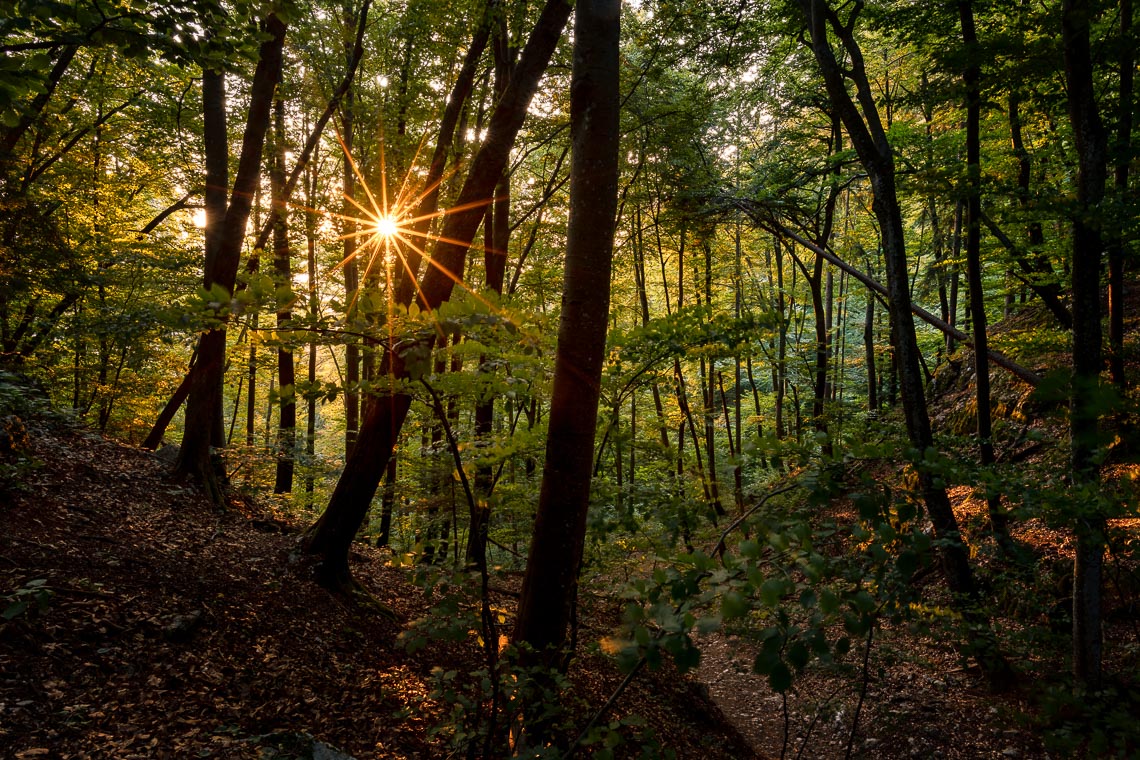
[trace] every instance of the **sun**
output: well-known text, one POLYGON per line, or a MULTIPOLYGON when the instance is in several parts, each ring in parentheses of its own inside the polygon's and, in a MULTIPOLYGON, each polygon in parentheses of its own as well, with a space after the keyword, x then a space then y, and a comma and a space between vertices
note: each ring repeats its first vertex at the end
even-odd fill
MULTIPOLYGON (((340 237, 360 241, 355 251, 330 270, 329 274, 353 260, 360 260, 364 265, 363 281, 369 281, 370 274, 379 270, 383 278, 390 311, 395 305, 396 278, 403 277, 412 283, 418 304, 427 304, 427 299, 418 282, 421 262, 442 272, 477 300, 514 321, 501 307, 490 302, 474 288, 435 260, 427 249, 432 241, 461 242, 442 237, 432 229, 432 222, 456 212, 489 205, 495 201, 493 197, 450 208, 439 209, 434 198, 446 177, 441 174, 432 176, 421 188, 414 187, 418 173, 409 168, 395 193, 389 193, 384 146, 381 141, 379 155, 379 185, 377 193, 366 179, 342 138, 338 135, 345 157, 365 197, 359 200, 350 195, 343 196, 358 214, 317 211, 345 222, 348 228, 340 237)), ((386 321, 391 331, 394 321, 390 319, 386 321)), ((460 243, 469 247, 470 241, 460 243)))
POLYGON ((376 235, 387 240, 399 234, 400 230, 400 225, 397 219, 391 215, 383 215, 376 220, 374 226, 376 235))

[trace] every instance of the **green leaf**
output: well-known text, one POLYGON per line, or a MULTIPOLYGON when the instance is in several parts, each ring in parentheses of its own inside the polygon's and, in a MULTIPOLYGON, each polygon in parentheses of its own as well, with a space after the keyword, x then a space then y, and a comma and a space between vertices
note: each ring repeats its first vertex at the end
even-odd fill
POLYGON ((756 540, 748 539, 741 542, 739 546, 739 551, 742 556, 754 559, 759 559, 761 552, 760 545, 756 540))
POLYGON ((701 618, 697 622, 697 628, 700 633, 707 633, 719 630, 723 624, 723 616, 718 614, 701 618))
POLYGON ((791 687, 793 678, 790 670, 784 662, 780 662, 769 672, 768 677, 769 684, 772 689, 779 693, 783 693, 791 687))
POLYGON ((10 621, 24 613, 28 608, 30 604, 26 601, 18 601, 8 606, 0 615, 2 617, 6 620, 10 621))
POLYGON ((784 592, 785 585, 783 579, 771 578, 763 583, 759 591, 762 603, 768 607, 775 607, 779 602, 784 592))
POLYGON ((769 674, 781 661, 781 657, 779 649, 770 649, 766 647, 756 655, 753 664, 753 671, 758 674, 765 675, 769 674))
POLYGON ((810 659, 810 652, 807 646, 802 642, 797 641, 788 649, 787 660, 797 671, 801 671, 807 664, 810 659))
POLYGON ((741 617, 747 613, 749 608, 746 600, 740 592, 735 590, 731 590, 723 595, 721 606, 721 614, 723 618, 729 620, 741 617))

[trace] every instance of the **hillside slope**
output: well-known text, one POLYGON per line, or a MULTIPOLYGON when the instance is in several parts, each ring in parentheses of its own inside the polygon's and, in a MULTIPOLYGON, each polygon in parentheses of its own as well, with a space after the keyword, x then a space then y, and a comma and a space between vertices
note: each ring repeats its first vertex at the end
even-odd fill
MULTIPOLYGON (((345 603, 312 584, 288 557, 296 543, 295 526, 256 511, 216 514, 195 489, 166 481, 159 458, 79 429, 43 421, 27 423, 29 455, 39 465, 24 469, 0 505, 0 609, 13 619, 0 621, 0 758, 283 758, 287 757, 426 758, 446 756, 446 746, 428 735, 444 708, 429 696, 432 668, 476 669, 480 656, 474 641, 408 653, 395 642, 405 623, 428 612, 423 592, 378 551, 361 545, 354 559, 356 576, 377 598, 396 612, 397 623, 345 603)), ((646 718, 662 747, 674 749, 680 757, 743 758, 754 755, 691 681, 663 671, 640 677, 618 706, 617 716, 634 712, 646 718)), ((577 669, 574 691, 582 703, 575 725, 582 725, 622 679, 608 660, 586 654, 577 669)))

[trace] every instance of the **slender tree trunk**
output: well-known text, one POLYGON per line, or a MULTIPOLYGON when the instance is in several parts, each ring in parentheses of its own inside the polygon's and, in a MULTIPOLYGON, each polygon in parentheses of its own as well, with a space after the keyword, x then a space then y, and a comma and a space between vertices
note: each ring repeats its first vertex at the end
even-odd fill
MULTIPOLYGON (((958 323, 959 282, 960 282, 958 262, 960 254, 962 237, 961 232, 962 221, 964 213, 964 203, 960 200, 956 206, 953 245, 953 262, 950 267, 949 278, 949 314, 947 322, 952 327, 956 327, 958 323)), ((956 346, 954 336, 947 332, 946 339, 947 356, 953 354, 956 346)))
MULTIPOLYGON (((275 104, 273 165, 271 172, 271 184, 273 195, 273 216, 274 268, 278 285, 277 290, 279 300, 276 316, 278 331, 287 331, 292 320, 292 266, 288 227, 288 212, 283 195, 285 176, 285 137, 284 100, 278 98, 275 104), (282 301, 281 294, 287 291, 289 295, 282 301)), ((279 421, 277 435, 277 457, 274 493, 291 493, 295 463, 296 419, 295 376, 294 357, 292 349, 281 346, 277 351, 279 402, 279 421)))
MULTIPOLYGON (((972 0, 961 0, 958 4, 966 61, 964 73, 967 113, 966 128, 967 175, 966 202, 966 242, 967 276, 973 323, 974 352, 976 371, 976 431, 982 470, 992 469, 995 461, 992 432, 989 357, 984 285, 982 277, 980 243, 981 211, 980 122, 981 103, 979 47, 974 19, 972 0)), ((991 531, 1001 547, 1008 552, 1012 549, 1007 517, 1002 508, 1000 495, 996 493, 985 494, 991 531)))
POLYGON ((744 509, 743 497, 741 467, 737 460, 739 448, 733 436, 733 427, 726 395, 724 389, 723 375, 718 372, 717 377, 725 423, 728 436, 730 456, 735 462, 733 470, 734 478, 734 502, 738 513, 744 509))
MULTIPOLYGON (((247 369, 248 382, 246 406, 245 444, 250 447, 254 446, 255 436, 257 394, 256 396, 258 362, 256 341, 250 339, 247 357, 247 369)), ((250 318, 250 333, 256 333, 259 321, 259 314, 255 311, 250 318)))
MULTIPOLYGON (((502 297, 510 238, 510 175, 505 169, 496 187, 495 201, 487 210, 486 221, 487 232, 484 250, 485 281, 487 289, 502 297)), ((479 501, 470 526, 466 556, 468 562, 476 562, 477 558, 485 555, 491 510, 490 497, 493 486, 492 466, 488 463, 477 467, 475 489, 479 501)), ((498 25, 494 43, 495 63, 494 95, 496 100, 502 96, 509 82, 518 51, 511 46, 509 32, 503 18, 498 25)), ((495 397, 489 395, 478 403, 475 410, 475 426, 476 438, 487 442, 493 433, 495 417, 495 397)), ((480 357, 481 371, 487 357, 480 357)))
POLYGON ((864 328, 863 336, 866 361, 866 369, 868 389, 868 410, 877 412, 879 405, 877 369, 874 338, 875 332, 875 294, 868 289, 866 305, 864 328))
MULTIPOLYGON (((314 334, 308 345, 307 381, 310 390, 306 402, 306 429, 305 448, 307 460, 307 472, 305 478, 305 492, 307 496, 307 504, 311 506, 315 485, 314 471, 315 465, 315 440, 317 413, 317 399, 313 392, 316 387, 317 375, 317 357, 318 343, 314 334)), ((307 248, 307 300, 310 322, 316 324, 321 310, 317 284, 316 248, 317 238, 316 231, 317 215, 314 211, 307 211, 304 216, 307 248)), ((314 166, 318 163, 314 155, 314 161, 306 171, 306 209, 315 209, 318 186, 318 176, 314 166)))
POLYGON ((619 125, 618 57, 620 0, 578 0, 576 4, 574 68, 571 90, 572 152, 570 204, 562 311, 552 393, 546 461, 538 508, 513 638, 529 645, 547 665, 559 664, 574 606, 584 543, 592 459, 609 305, 611 262, 617 196, 619 125))
MULTIPOLYGON (((862 51, 853 36, 854 21, 862 6, 856 5, 845 23, 824 0, 800 0, 812 47, 831 102, 838 111, 858 155, 869 176, 873 193, 872 208, 880 227, 890 302, 891 324, 896 336, 895 347, 907 430, 912 446, 922 453, 935 448, 925 398, 915 329, 910 310, 909 270, 907 265, 902 215, 896 193, 893 154, 863 64, 862 51), (832 47, 831 34, 841 44, 847 63, 841 66, 832 47), (858 107, 848 90, 847 79, 854 81, 858 107)), ((951 591, 972 603, 976 593, 973 573, 946 490, 928 470, 920 469, 918 473, 926 506, 940 543, 943 569, 951 591)), ((1010 677, 1008 666, 995 647, 990 634, 983 632, 974 654, 991 678, 1004 681, 1010 677)), ((963 612, 976 623, 984 625, 967 606, 963 612)))
POLYGON ((387 463, 381 502, 381 508, 379 532, 376 541, 376 547, 386 547, 390 545, 391 539, 391 526, 396 498, 398 456, 392 455, 387 463))
MULTIPOLYGON (((704 396, 704 421, 706 456, 708 464, 708 476, 710 501, 716 515, 721 516, 726 514, 721 502, 719 492, 719 481, 716 462, 715 420, 716 415, 715 392, 713 380, 714 360, 710 356, 707 360, 702 356, 699 364, 702 389, 704 396)), ((712 254, 711 247, 706 241, 703 245, 705 256, 705 303, 711 315, 712 299, 712 278, 711 274, 712 254)))
POLYGON ((784 289, 784 280, 783 257, 780 241, 777 237, 774 241, 774 254, 776 274, 776 297, 778 328, 777 356, 773 371, 775 399, 775 433, 777 440, 783 440, 787 434, 784 416, 784 401, 787 383, 786 376, 787 331, 788 321, 786 315, 786 301, 784 289))
MULTIPOLYGON (((1098 426, 1097 400, 1100 373, 1102 369, 1100 279, 1103 245, 1099 228, 1094 219, 1104 198, 1107 175, 1107 137, 1094 96, 1093 69, 1090 40, 1092 4, 1086 0, 1064 0, 1062 12, 1062 31, 1069 112, 1078 155, 1077 204, 1072 223, 1072 283, 1073 340, 1072 361, 1073 386, 1070 404, 1070 452, 1074 486, 1097 483, 1099 475, 1096 457, 1098 426)), ((1074 676, 1092 691, 1099 687, 1102 675, 1101 588, 1106 522, 1096 509, 1077 518, 1073 610, 1073 652, 1074 676)))
MULTIPOLYGON (((635 210, 634 263, 635 282, 640 305, 641 325, 646 326, 650 320, 644 257, 644 243, 641 220, 641 209, 639 205, 635 210)), ((668 452, 671 448, 659 385, 655 379, 652 383, 652 393, 657 420, 662 450, 668 452)))
MULTIPOLYGON (((1024 280, 1042 300, 1059 324, 1067 329, 1072 327, 1072 316, 1061 301, 1061 289, 1049 260, 1041 250, 1044 245, 1044 233, 1040 221, 1031 218, 1028 223, 1028 252, 1023 252, 1013 245, 1006 245, 1025 278, 1024 280)), ((1021 209, 1029 213, 1034 200, 1031 191, 1032 168, 1030 155, 1023 142, 1019 92, 1014 88, 1008 98, 1008 115, 1012 150, 1018 161, 1018 186, 1017 195, 1021 209)))
POLYGON ((1113 381, 1119 388, 1125 388, 1128 382, 1125 370, 1124 353, 1124 310, 1125 210, 1128 206, 1129 174, 1134 101, 1133 90, 1135 63, 1134 41, 1132 37, 1133 0, 1120 0, 1120 49, 1118 65, 1119 77, 1119 96, 1116 137, 1113 148, 1115 156, 1114 180, 1115 200, 1120 209, 1116 214, 1116 221, 1112 224, 1107 249, 1109 282, 1108 293, 1109 367, 1113 381))
MULTIPOLYGON (((248 116, 237 173, 216 244, 216 252, 211 261, 208 255, 205 283, 207 287, 218 286, 226 293, 232 295, 245 231, 259 171, 274 93, 281 73, 286 26, 272 13, 262 26, 270 37, 261 45, 259 59, 252 84, 248 116)), ((200 337, 198 348, 198 375, 191 381, 183 438, 175 468, 176 475, 192 477, 204 483, 212 499, 219 504, 225 502, 219 482, 210 462, 210 449, 221 404, 221 389, 226 348, 226 333, 223 326, 209 330, 200 337)))
MULTIPOLYGON (((354 199, 356 178, 352 163, 355 135, 355 87, 350 85, 344 96, 341 112, 341 137, 345 154, 342 166, 343 205, 341 222, 343 274, 344 279, 346 316, 350 324, 354 323, 357 314, 360 282, 358 261, 356 256, 357 244, 355 219, 357 211, 350 199, 354 199)), ((345 458, 349 456, 355 444, 360 424, 360 348, 357 338, 350 338, 345 346, 345 458)), ((350 1, 344 7, 345 29, 351 29, 355 25, 350 1)), ((350 40, 345 39, 346 57, 351 57, 350 40)))

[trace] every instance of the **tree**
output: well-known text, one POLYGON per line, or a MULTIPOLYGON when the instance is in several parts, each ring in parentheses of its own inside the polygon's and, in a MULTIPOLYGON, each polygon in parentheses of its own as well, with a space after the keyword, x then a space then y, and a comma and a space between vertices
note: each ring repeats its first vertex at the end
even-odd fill
POLYGON ((514 632, 514 641, 527 644, 549 665, 559 658, 577 597, 577 582, 584 544, 602 365, 609 314, 610 275, 617 197, 619 125, 618 53, 620 6, 619 0, 577 0, 575 14, 575 43, 571 101, 572 141, 570 207, 563 295, 551 401, 546 457, 539 502, 514 632))
MULTIPOLYGON (((965 200, 967 277, 972 318, 976 375, 976 429, 980 463, 983 468, 992 468, 995 461, 993 442, 987 323, 981 261, 981 198, 980 117, 981 107, 979 47, 971 0, 961 0, 958 4, 966 61, 963 77, 966 90, 966 133, 967 171, 965 200)), ((1008 551, 1012 548, 1007 518, 1002 509, 1000 494, 986 494, 991 530, 1002 547, 1008 551)))
MULTIPOLYGON (((548 0, 537 20, 507 88, 492 114, 486 139, 477 152, 452 212, 448 214, 432 251, 431 264, 417 288, 422 308, 431 311, 449 299, 456 280, 462 276, 466 254, 509 156, 509 152, 571 10, 565 0, 548 0)), ((331 588, 346 590, 351 587, 348 550, 367 513, 411 404, 411 395, 404 389, 378 397, 364 416, 356 443, 349 455, 342 474, 323 514, 305 534, 305 552, 318 558, 318 579, 331 588)), ((407 359, 429 355, 436 338, 434 334, 409 346, 387 345, 382 370, 395 382, 407 380, 412 374, 407 359)))
MULTIPOLYGON (((873 192, 872 208, 879 225, 890 300, 889 304, 908 436, 914 449, 924 454, 934 450, 934 440, 924 394, 915 329, 910 312, 910 288, 901 210, 897 197, 893 152, 867 77, 861 49, 853 34, 863 4, 855 4, 844 21, 825 0, 798 0, 812 50, 819 65, 830 101, 840 116, 860 160, 869 176, 873 192), (846 68, 841 66, 831 42, 832 34, 848 59, 846 68), (855 86, 854 100, 846 87, 849 78, 855 86)), ((973 573, 945 487, 936 481, 932 473, 920 467, 919 474, 923 496, 937 535, 943 544, 940 554, 948 585, 952 592, 968 599, 977 595, 973 573)), ((981 666, 995 679, 1009 678, 1008 666, 998 653, 984 643, 976 652, 981 666)))
MULTIPOLYGON (((277 330, 288 330, 292 319, 292 304, 294 297, 292 286, 292 261, 289 237, 288 212, 284 196, 285 186, 285 163, 286 149, 284 100, 278 96, 274 106, 274 134, 271 170, 273 242, 274 253, 273 260, 277 286, 277 330)), ((295 368, 293 351, 285 343, 277 349, 279 407, 279 420, 277 436, 277 463, 274 493, 291 493, 295 461, 296 418, 295 368)))
MULTIPOLYGON (((1090 27, 1093 5, 1085 0, 1064 0, 1062 12, 1062 34, 1070 120, 1076 144, 1078 163, 1076 206, 1073 211, 1071 288, 1073 301, 1072 390, 1070 405, 1070 455, 1074 487, 1081 487, 1098 482, 1097 448, 1099 379, 1102 368, 1100 282, 1103 245, 1100 229, 1093 218, 1104 198, 1108 156, 1107 137, 1094 95, 1090 27)), ((1073 674, 1090 689, 1097 689, 1101 680, 1102 635, 1101 628, 1101 589, 1106 521, 1094 503, 1077 514, 1073 602, 1073 674)))
MULTIPOLYGON (((262 27, 269 37, 260 47, 258 63, 254 74, 240 159, 224 218, 218 229, 207 231, 207 254, 204 285, 208 292, 226 296, 226 303, 217 303, 216 316, 221 324, 208 330, 199 339, 195 372, 191 376, 183 438, 175 468, 176 475, 192 477, 204 483, 216 503, 224 503, 224 496, 210 460, 210 448, 213 440, 214 424, 220 414, 222 383, 226 346, 225 320, 229 305, 228 300, 233 294, 246 227, 259 174, 274 94, 281 75, 286 25, 276 14, 269 14, 262 27)), ((222 93, 216 92, 205 105, 208 110, 217 108, 216 98, 222 93)))

